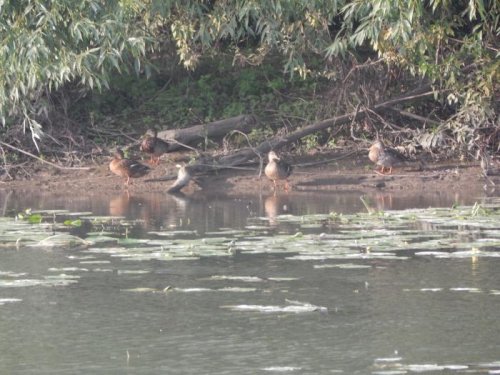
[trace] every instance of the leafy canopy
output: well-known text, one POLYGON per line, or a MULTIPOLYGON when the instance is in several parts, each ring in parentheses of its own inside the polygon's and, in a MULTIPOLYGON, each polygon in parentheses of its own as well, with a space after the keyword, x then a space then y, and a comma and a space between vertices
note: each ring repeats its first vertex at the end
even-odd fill
POLYGON ((48 113, 50 92, 72 82, 88 90, 107 89, 111 72, 135 71, 140 74, 149 68, 147 61, 153 57, 177 55, 178 61, 188 69, 195 69, 201 58, 231 54, 235 64, 261 64, 269 54, 282 56, 283 71, 289 74, 330 76, 336 72, 336 62, 348 53, 363 56, 378 56, 384 63, 407 70, 432 82, 435 86, 448 89, 449 100, 459 101, 464 106, 487 102, 494 98, 499 72, 500 3, 496 0, 313 0, 309 1, 297 0, 182 0, 121 0, 108 1, 86 0, 13 0, 0 2, 0 65, 0 116, 4 124, 17 124, 30 129, 35 141, 42 133, 42 120, 48 113), (321 69, 314 68, 310 62, 312 58, 324 61, 321 69))
POLYGON ((140 2, 132 2, 81 0, 65 0, 49 1, 14 0, 1 2, 0 31, 1 40, 0 57, 1 70, 0 75, 0 115, 3 123, 17 123, 30 130, 36 144, 42 133, 40 119, 48 115, 48 93, 69 82, 75 82, 90 90, 108 88, 109 75, 112 70, 120 71, 127 70, 131 62, 139 72, 141 59, 145 57, 147 48, 151 48, 150 37, 137 16, 140 2))

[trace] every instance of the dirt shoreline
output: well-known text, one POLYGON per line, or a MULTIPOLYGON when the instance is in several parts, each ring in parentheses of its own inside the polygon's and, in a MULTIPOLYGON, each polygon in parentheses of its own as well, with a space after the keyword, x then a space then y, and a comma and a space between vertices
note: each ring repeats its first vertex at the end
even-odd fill
MULTIPOLYGON (((291 161, 295 166, 290 182, 294 192, 312 193, 320 191, 357 191, 361 192, 378 191, 401 193, 432 191, 470 191, 470 194, 480 194, 485 189, 494 190, 495 186, 481 175, 481 170, 477 163, 464 163, 452 160, 438 163, 427 164, 423 170, 411 166, 396 170, 390 175, 380 175, 374 172, 374 167, 364 155, 347 158, 315 166, 302 166, 311 161, 311 157, 296 158, 291 161)), ((67 194, 71 192, 83 193, 104 192, 114 193, 125 190, 122 179, 112 174, 108 168, 109 159, 104 159, 100 165, 90 165, 88 170, 65 170, 43 165, 29 179, 23 180, 1 181, 0 190, 23 190, 67 194)), ((271 183, 263 176, 259 178, 257 164, 247 170, 223 170, 216 174, 200 178, 201 187, 193 183, 183 189, 183 193, 190 194, 194 192, 221 193, 232 196, 256 193, 257 188, 267 192, 271 191, 271 183)), ((146 182, 146 180, 176 174, 175 162, 163 160, 147 177, 134 180, 128 188, 129 192, 166 192, 174 181, 146 182)), ((317 160, 330 160, 328 154, 313 158, 317 160)), ((492 176, 491 180, 496 184, 500 182, 492 176)))

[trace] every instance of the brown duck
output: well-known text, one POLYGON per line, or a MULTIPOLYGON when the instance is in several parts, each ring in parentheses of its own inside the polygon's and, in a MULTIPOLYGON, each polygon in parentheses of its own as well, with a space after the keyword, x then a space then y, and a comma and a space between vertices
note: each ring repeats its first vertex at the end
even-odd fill
POLYGON ((391 174, 394 167, 402 166, 406 163, 406 159, 404 156, 394 149, 386 147, 385 146, 382 141, 378 140, 369 148, 369 159, 378 166, 381 167, 380 171, 375 170, 379 173, 385 174, 388 168, 387 174, 391 174))
POLYGON ((121 177, 127 178, 124 184, 128 186, 130 178, 137 178, 142 177, 147 174, 150 170, 150 168, 136 161, 131 160, 124 157, 124 153, 120 148, 115 151, 114 157, 111 161, 109 165, 109 169, 115 174, 121 177))
POLYGON ((141 151, 151 155, 150 162, 151 164, 158 165, 161 156, 169 151, 169 144, 165 141, 157 137, 158 133, 156 129, 149 129, 144 136, 140 147, 141 151))
POLYGON ((285 191, 289 191, 289 184, 287 178, 291 175, 293 168, 290 164, 280 159, 274 151, 270 151, 268 155, 269 161, 264 170, 265 175, 271 180, 273 181, 275 193, 277 189, 277 180, 285 180, 285 191))

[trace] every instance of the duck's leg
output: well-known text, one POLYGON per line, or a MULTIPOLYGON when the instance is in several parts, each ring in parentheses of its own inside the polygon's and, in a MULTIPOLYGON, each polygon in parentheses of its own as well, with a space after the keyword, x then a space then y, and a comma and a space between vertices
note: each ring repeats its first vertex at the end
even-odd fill
POLYGON ((278 194, 277 193, 277 185, 276 180, 273 180, 273 186, 274 184, 273 189, 274 195, 278 194))
POLYGON ((286 178, 285 182, 285 186, 284 187, 286 193, 287 191, 287 194, 290 190, 290 186, 288 181, 286 178))

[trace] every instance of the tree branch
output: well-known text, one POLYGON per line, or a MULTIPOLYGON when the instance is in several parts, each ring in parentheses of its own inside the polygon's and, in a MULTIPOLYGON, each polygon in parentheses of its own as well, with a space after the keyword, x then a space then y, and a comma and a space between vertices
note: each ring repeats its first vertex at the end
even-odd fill
POLYGON ((56 164, 43 159, 29 152, 16 147, 1 141, 0 142, 1 145, 16 151, 24 154, 38 160, 43 163, 47 164, 59 169, 64 170, 88 170, 91 168, 89 167, 67 167, 56 164))

